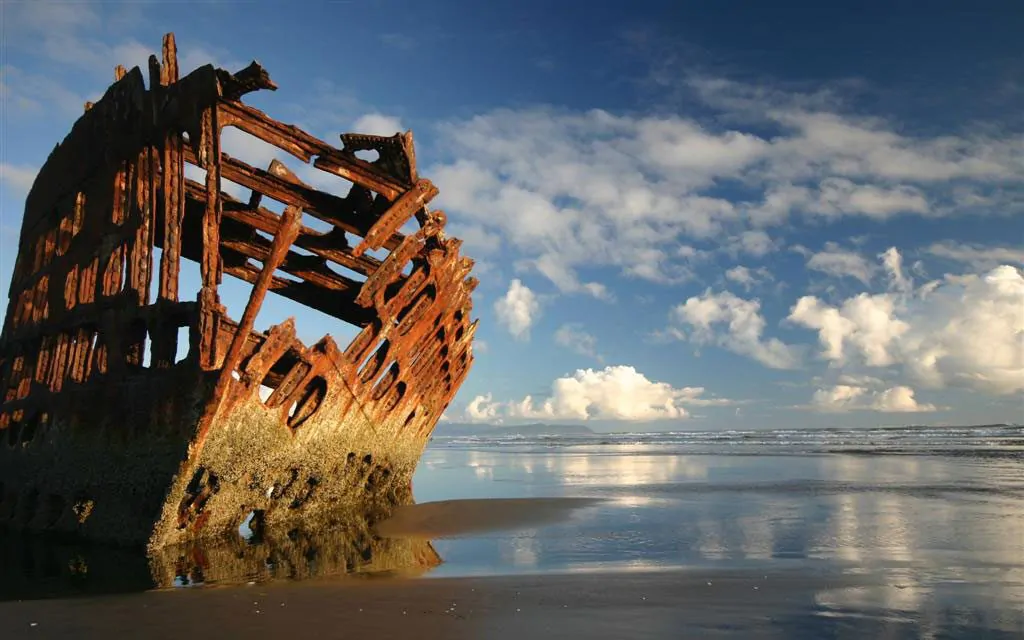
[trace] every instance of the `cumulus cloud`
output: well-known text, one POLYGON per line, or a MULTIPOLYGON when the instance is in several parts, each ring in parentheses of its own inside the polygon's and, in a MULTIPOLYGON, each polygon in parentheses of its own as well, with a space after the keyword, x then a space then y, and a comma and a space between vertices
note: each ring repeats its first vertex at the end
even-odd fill
POLYGON ((847 300, 839 307, 833 307, 813 296, 802 296, 792 308, 788 319, 798 324, 817 330, 824 355, 827 359, 842 363, 846 361, 848 349, 860 354, 869 366, 885 367, 894 363, 896 358, 892 352, 893 342, 910 328, 906 323, 894 317, 896 301, 890 294, 870 294, 862 293, 847 300))
POLYGON ((391 136, 404 131, 401 121, 398 118, 378 113, 370 113, 360 117, 353 123, 351 131, 369 135, 391 136))
POLYGON ((857 253, 840 248, 838 244, 829 241, 821 251, 809 255, 806 268, 821 272, 836 278, 851 277, 860 281, 865 285, 869 284, 875 270, 874 265, 870 264, 864 257, 857 253))
POLYGON ((813 395, 811 405, 816 408, 823 411, 841 411, 848 410, 855 401, 864 394, 865 388, 848 385, 837 385, 830 388, 817 390, 813 395))
POLYGON ((712 293, 710 288, 701 295, 691 297, 670 311, 670 335, 699 344, 713 344, 752 358, 768 367, 778 369, 791 369, 797 366, 799 359, 795 349, 774 338, 765 339, 763 335, 766 322, 760 311, 760 301, 741 298, 729 292, 712 293))
POLYGON ((929 404, 923 404, 916 401, 914 390, 906 386, 896 386, 880 392, 873 400, 871 408, 881 412, 927 412, 936 411, 936 406, 929 404))
POLYGON ((879 391, 872 391, 862 386, 842 384, 816 390, 812 397, 810 407, 818 411, 838 413, 856 410, 868 410, 887 413, 931 412, 938 410, 933 404, 919 403, 915 398, 915 390, 906 386, 897 386, 879 391))
POLYGON ((676 388, 667 383, 652 381, 631 366, 617 365, 598 370, 582 368, 571 375, 556 379, 552 385, 550 396, 544 400, 526 396, 522 400, 503 403, 494 402, 489 394, 475 397, 467 407, 466 416, 477 421, 494 422, 507 418, 535 420, 581 420, 651 421, 669 419, 683 419, 689 416, 686 406, 723 406, 735 403, 727 399, 704 397, 704 389, 700 387, 676 388))
POLYGON ((490 393, 481 395, 475 397, 468 403, 464 413, 467 420, 471 422, 501 422, 499 415, 501 408, 501 404, 494 402, 490 393))
POLYGON ((498 319, 516 339, 528 339, 530 329, 540 312, 540 304, 536 294, 518 279, 513 279, 505 296, 495 302, 494 309, 498 319))
POLYGON ((915 288, 901 273, 898 252, 891 250, 882 256, 889 268, 894 285, 887 293, 860 293, 836 305, 830 305, 813 296, 804 296, 791 308, 788 321, 817 331, 822 357, 838 367, 851 363, 881 368, 894 367, 910 376, 917 384, 930 388, 957 386, 998 394, 1009 394, 1024 390, 1024 273, 1016 267, 1004 265, 979 274, 948 275, 915 288))
POLYGON ((600 362, 602 359, 596 348, 596 338, 592 335, 584 330, 583 326, 578 323, 566 323, 559 327, 556 331, 554 335, 555 342, 561 346, 565 347, 579 354, 594 358, 600 362))

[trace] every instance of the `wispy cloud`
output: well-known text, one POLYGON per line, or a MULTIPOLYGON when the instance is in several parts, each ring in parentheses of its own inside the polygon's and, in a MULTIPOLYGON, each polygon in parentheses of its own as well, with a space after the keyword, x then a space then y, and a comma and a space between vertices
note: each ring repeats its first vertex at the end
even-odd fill
MULTIPOLYGON (((834 95, 805 95, 713 78, 689 78, 704 104, 724 117, 716 123, 675 115, 623 115, 600 110, 578 111, 548 107, 501 109, 442 126, 439 132, 455 160, 430 168, 442 190, 441 203, 457 217, 498 231, 523 258, 565 292, 579 291, 580 271, 595 267, 616 267, 623 276, 665 283, 684 282, 693 275, 672 247, 704 242, 764 256, 776 248, 770 229, 807 221, 820 225, 850 216, 883 220, 898 216, 999 215, 1000 206, 979 206, 978 198, 994 189, 1024 192, 1024 169, 1015 158, 1024 136, 970 133, 913 138, 899 133, 899 123, 847 113, 834 95), (740 199, 724 197, 718 186, 737 181, 754 195, 740 199), (779 130, 772 138, 759 133, 766 122, 779 130)), ((871 278, 865 263, 837 262, 856 257, 831 251, 810 265, 834 274, 842 265, 855 267, 845 273, 865 282, 871 278)))
POLYGON ((602 356, 598 353, 596 348, 597 342, 596 338, 585 330, 582 324, 578 323, 567 323, 562 325, 555 331, 554 338, 556 343, 576 353, 593 358, 599 362, 603 361, 602 356))

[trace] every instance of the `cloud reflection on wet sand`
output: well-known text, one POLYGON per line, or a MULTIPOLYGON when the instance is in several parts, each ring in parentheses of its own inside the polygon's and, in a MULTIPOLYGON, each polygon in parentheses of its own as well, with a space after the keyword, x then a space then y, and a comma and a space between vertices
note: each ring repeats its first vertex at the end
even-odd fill
POLYGON ((445 561, 431 576, 500 573, 574 573, 582 571, 709 567, 736 569, 792 567, 834 570, 873 578, 857 587, 819 591, 813 600, 821 615, 844 617, 869 609, 931 620, 937 630, 966 607, 999 629, 1019 630, 1024 621, 1024 507, 1024 471, 1019 460, 908 456, 809 455, 805 456, 729 456, 670 454, 640 445, 614 448, 489 450, 486 446, 429 449, 416 487, 418 499, 496 494, 504 496, 577 496, 603 498, 599 504, 577 513, 571 522, 555 523, 535 529, 435 542, 445 561))

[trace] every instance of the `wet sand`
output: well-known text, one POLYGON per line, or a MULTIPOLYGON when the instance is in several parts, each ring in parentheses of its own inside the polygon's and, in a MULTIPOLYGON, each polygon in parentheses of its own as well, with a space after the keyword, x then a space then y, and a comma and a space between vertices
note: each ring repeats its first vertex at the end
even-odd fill
POLYGON ((418 539, 433 539, 503 530, 534 527, 555 523, 566 519, 576 510, 599 504, 601 499, 579 498, 508 498, 504 499, 471 499, 438 501, 398 507, 389 519, 378 524, 375 529, 378 534, 385 537, 398 537, 418 539))
POLYGON ((820 591, 851 585, 850 580, 804 573, 758 575, 738 573, 671 571, 660 572, 418 580, 398 579, 371 579, 154 592, 125 596, 49 601, 44 600, 0 603, 0 638, 29 638, 313 638, 517 638, 558 637, 623 638, 709 637, 723 633, 748 638, 817 637, 800 622, 820 591))
MULTIPOLYGON (((816 594, 851 579, 800 572, 778 573, 683 571, 678 569, 652 572, 585 572, 498 577, 414 579, 399 571, 303 580, 156 590, 135 594, 0 602, 0 638, 271 638, 339 637, 352 638, 506 638, 555 637, 621 638, 670 637, 686 630, 700 636, 725 630, 746 637, 780 637, 775 620, 788 614, 798 617, 814 602, 816 594)), ((376 527, 380 535, 420 539, 531 527, 566 520, 578 509, 597 504, 600 500, 561 498, 527 498, 442 501, 404 507, 376 527)))
POLYGON ((844 456, 718 456, 639 451, 628 454, 566 453, 542 448, 532 451, 442 449, 427 453, 419 495, 428 501, 402 509, 373 529, 337 530, 236 541, 236 545, 170 556, 152 580, 141 574, 128 585, 121 584, 130 568, 119 555, 82 551, 85 587, 58 588, 56 575, 80 555, 73 548, 4 547, 1 556, 0 638, 367 638, 678 638, 1024 638, 1021 468, 1016 460, 967 460, 942 457, 844 456), (142 592, 155 585, 201 584, 142 592))

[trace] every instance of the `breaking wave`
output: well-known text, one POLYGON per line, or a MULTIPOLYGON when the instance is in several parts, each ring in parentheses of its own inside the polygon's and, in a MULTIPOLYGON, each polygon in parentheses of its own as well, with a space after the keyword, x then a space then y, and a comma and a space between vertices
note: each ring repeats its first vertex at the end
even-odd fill
POLYGON ((731 455, 821 455, 837 454, 867 456, 914 455, 1016 459, 1024 460, 1024 425, 993 425, 973 427, 892 427, 865 429, 797 429, 600 433, 581 435, 477 435, 435 436, 430 446, 452 448, 504 448, 529 450, 559 448, 585 449, 590 452, 611 451, 623 452, 628 448, 643 450, 646 454, 731 455))

